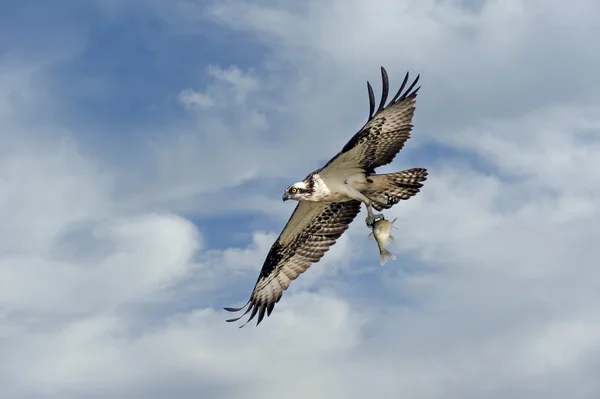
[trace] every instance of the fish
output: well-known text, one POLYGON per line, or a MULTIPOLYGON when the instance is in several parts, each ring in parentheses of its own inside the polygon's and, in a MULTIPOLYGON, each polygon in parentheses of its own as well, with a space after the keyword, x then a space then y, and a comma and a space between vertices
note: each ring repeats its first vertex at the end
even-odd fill
POLYGON ((385 264, 389 260, 395 260, 396 256, 386 249, 386 245, 387 245, 389 241, 395 242, 395 238, 390 234, 393 224, 397 220, 390 221, 383 218, 375 222, 372 227, 372 231, 368 237, 372 239, 376 240, 380 253, 380 261, 381 265, 385 264))

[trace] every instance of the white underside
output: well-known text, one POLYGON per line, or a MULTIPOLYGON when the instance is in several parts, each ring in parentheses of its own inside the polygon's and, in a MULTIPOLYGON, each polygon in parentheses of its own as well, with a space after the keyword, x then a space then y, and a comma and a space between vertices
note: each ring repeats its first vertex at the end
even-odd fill
POLYGON ((308 198, 303 199, 312 202, 339 202, 348 201, 353 199, 363 202, 368 202, 368 198, 361 194, 360 189, 364 187, 368 184, 366 180, 364 172, 360 172, 347 176, 321 176, 318 174, 314 175, 315 181, 314 193, 308 198))

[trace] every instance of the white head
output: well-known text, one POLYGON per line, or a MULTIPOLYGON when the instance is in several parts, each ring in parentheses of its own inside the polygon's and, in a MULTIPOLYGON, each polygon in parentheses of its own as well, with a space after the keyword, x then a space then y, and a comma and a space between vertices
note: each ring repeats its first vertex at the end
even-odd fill
POLYGON ((282 195, 282 199, 284 202, 288 200, 295 200, 299 201, 306 197, 311 195, 313 190, 312 189, 313 185, 304 181, 299 182, 295 183, 287 188, 282 195))

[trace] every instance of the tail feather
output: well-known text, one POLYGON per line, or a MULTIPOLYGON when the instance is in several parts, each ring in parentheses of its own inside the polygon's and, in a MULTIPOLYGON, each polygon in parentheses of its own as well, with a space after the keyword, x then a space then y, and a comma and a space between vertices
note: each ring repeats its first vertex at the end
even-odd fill
POLYGON ((380 251, 380 261, 381 265, 383 265, 389 260, 395 260, 396 258, 396 256, 388 250, 386 249, 384 249, 380 251))
POLYGON ((378 211, 390 208, 402 200, 406 200, 416 195, 420 190, 428 175, 427 169, 423 168, 414 168, 402 171, 387 174, 368 176, 369 185, 361 192, 371 201, 374 208, 378 211))

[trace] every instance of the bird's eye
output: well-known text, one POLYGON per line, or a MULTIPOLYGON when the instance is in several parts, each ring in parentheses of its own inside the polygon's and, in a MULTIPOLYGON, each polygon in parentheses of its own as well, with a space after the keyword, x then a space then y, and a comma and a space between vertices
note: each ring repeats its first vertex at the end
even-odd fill
POLYGON ((290 193, 295 194, 297 192, 297 188, 295 187, 293 187, 289 189, 290 193))

